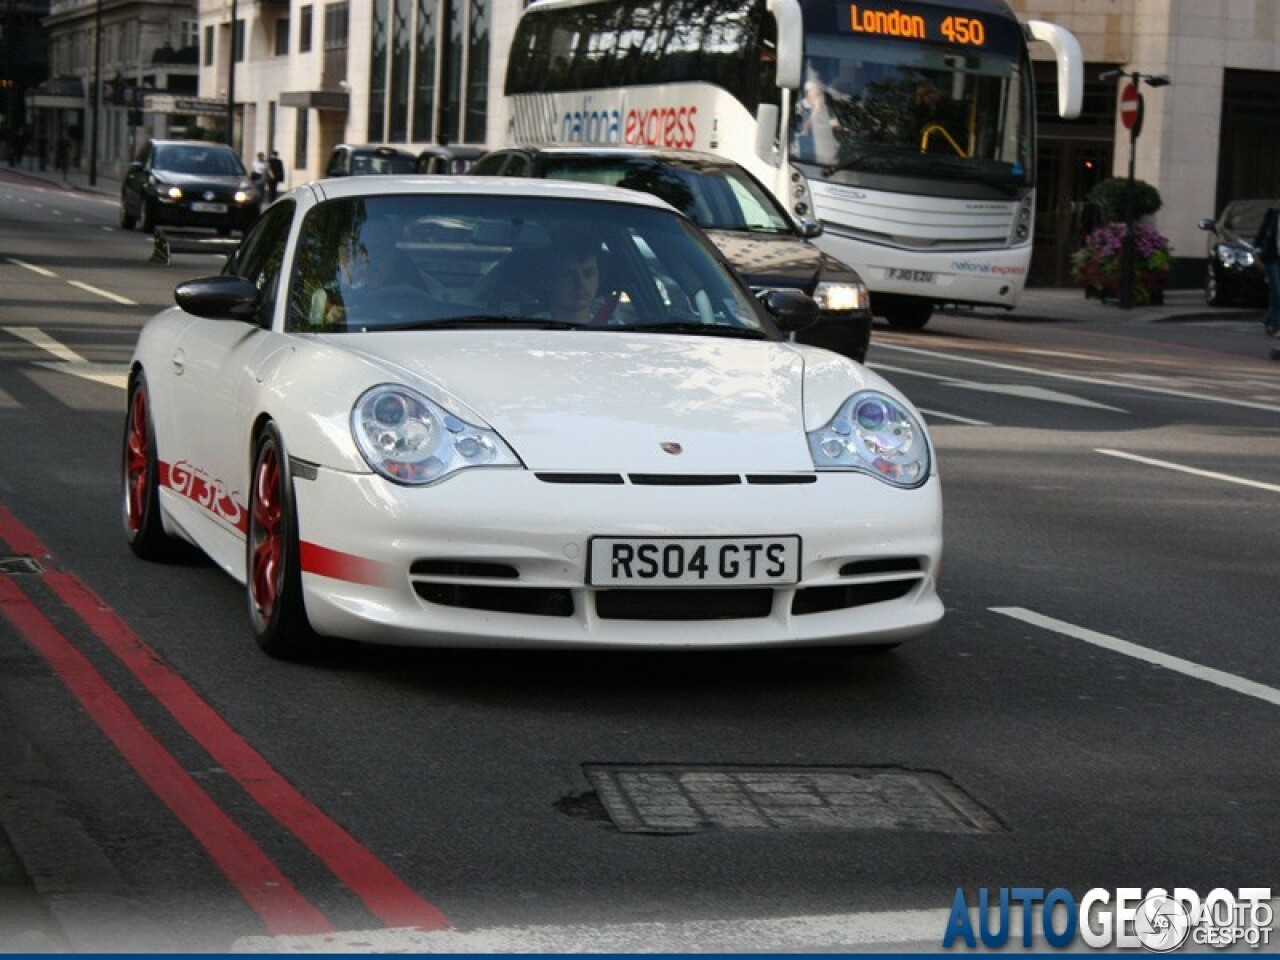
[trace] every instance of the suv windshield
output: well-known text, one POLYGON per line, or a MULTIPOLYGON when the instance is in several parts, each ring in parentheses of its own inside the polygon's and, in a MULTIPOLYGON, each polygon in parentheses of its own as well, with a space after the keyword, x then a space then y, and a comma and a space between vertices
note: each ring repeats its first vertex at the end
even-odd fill
POLYGON ((338 199, 316 206, 302 224, 289 296, 289 329, 297 332, 344 333, 389 330, 471 327, 582 328, 604 332, 649 331, 762 339, 777 336, 752 296, 726 271, 688 221, 662 209, 594 201, 504 196, 402 195, 338 199))
POLYGON ((549 157, 543 161, 544 177, 591 182, 618 186, 654 194, 706 229, 743 230, 762 232, 792 233, 791 224, 771 196, 749 175, 735 166, 689 162, 671 163, 655 158, 577 157, 549 157))
POLYGON ((156 149, 152 168, 183 174, 206 175, 243 176, 245 171, 237 155, 231 150, 210 146, 163 146, 156 149))

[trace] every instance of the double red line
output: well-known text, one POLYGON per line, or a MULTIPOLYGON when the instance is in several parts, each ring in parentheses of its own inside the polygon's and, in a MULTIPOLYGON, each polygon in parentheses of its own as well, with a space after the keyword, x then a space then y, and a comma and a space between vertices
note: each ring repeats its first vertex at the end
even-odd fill
MULTIPOLYGON (((41 579, 171 714, 183 729, 273 818, 293 834, 387 926, 438 930, 448 928, 449 920, 285 779, 112 610, 73 574, 47 568, 41 579)), ((51 666, 69 690, 152 791, 185 826, 272 934, 312 934, 332 932, 332 923, 290 881, 253 838, 220 807, 146 727, 90 661, 68 640, 11 578, 0 576, 0 611, 51 666)), ((48 563, 51 551, 7 510, 0 506, 0 538, 10 550, 48 563)))

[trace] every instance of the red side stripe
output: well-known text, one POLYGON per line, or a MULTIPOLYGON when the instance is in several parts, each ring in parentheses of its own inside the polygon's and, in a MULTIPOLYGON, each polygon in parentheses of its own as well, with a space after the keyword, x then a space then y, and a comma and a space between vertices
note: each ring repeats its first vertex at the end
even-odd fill
POLYGON ((377 587, 385 587, 394 583, 394 576, 390 565, 377 561, 327 548, 314 543, 303 541, 299 544, 301 569, 305 572, 340 580, 377 587))

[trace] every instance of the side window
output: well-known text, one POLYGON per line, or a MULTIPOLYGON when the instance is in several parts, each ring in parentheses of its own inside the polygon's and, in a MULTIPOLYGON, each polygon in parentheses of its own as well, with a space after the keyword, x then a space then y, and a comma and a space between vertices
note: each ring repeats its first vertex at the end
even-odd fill
POLYGON ((475 175, 486 176, 497 175, 501 170, 506 158, 506 154, 492 153, 478 160, 470 172, 475 175))
POLYGON ((269 321, 274 312, 278 294, 285 249, 295 209, 293 200, 283 200, 267 210, 229 259, 223 273, 252 280, 258 288, 261 298, 261 316, 269 321))
POLYGON ((532 163, 529 158, 522 154, 512 154, 506 167, 502 173, 506 176, 523 177, 530 176, 532 163))
POLYGON ((326 176, 339 176, 344 174, 343 165, 343 152, 336 150, 331 155, 326 170, 326 176))

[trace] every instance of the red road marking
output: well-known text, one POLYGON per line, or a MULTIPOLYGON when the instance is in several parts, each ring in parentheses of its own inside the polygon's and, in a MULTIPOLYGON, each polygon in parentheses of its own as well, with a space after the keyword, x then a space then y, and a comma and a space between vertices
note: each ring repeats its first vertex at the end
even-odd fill
MULTIPOLYGON (((310 801, 278 772, 104 603, 72 574, 48 571, 42 578, 206 750, 260 805, 314 853, 380 919, 389 926, 410 926, 430 930, 446 929, 451 925, 442 912, 417 894, 390 869, 310 801)), ((37 557, 51 556, 48 548, 5 509, 0 506, 0 537, 16 550, 37 557)))
POLYGON ((227 816, 153 736, 89 661, 68 641, 9 578, 0 578, 0 610, 36 650, 43 655, 78 701, 153 792, 189 830, 272 933, 327 933, 333 929, 322 913, 304 898, 251 838, 227 816))

